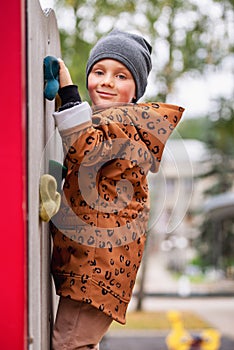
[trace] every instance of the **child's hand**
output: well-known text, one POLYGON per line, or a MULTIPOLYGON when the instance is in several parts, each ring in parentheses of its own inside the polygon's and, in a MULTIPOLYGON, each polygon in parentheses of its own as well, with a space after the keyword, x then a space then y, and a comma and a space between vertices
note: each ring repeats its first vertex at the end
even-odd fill
POLYGON ((62 87, 69 85, 73 85, 73 84, 69 71, 64 62, 62 59, 58 58, 60 68, 59 71, 59 80, 60 88, 64 88, 62 87))

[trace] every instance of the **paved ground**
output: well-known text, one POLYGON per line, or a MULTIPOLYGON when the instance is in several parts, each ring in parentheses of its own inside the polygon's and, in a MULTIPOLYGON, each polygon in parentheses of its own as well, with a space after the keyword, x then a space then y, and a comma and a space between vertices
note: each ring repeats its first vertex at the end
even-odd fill
POLYGON ((113 335, 111 336, 105 337, 101 345, 100 350, 155 350, 153 349, 162 350, 166 350, 167 348, 165 344, 165 338, 161 336, 153 336, 151 335, 147 336, 146 334, 143 336, 139 336, 139 333, 136 337, 131 335, 122 337, 113 335))
MULTIPOLYGON (((121 337, 112 335, 105 338, 101 345, 100 350, 167 350, 167 347, 165 343, 165 337, 161 336, 146 336, 148 335, 142 336, 127 336, 121 337)), ((234 350, 234 340, 224 337, 223 336, 221 346, 219 350, 234 350)), ((193 350, 198 350, 197 348, 193 350)))
MULTIPOLYGON (((144 310, 149 311, 168 311, 174 309, 178 311, 191 311, 195 313, 210 324, 212 328, 216 328, 220 331, 222 335, 233 338, 234 340, 234 297, 220 298, 211 297, 199 298, 157 298, 149 297, 144 300, 143 306, 144 310)), ((130 305, 130 308, 135 309, 135 301, 133 300, 130 305)))
MULTIPOLYGON (((144 310, 160 311, 165 310, 165 312, 172 309, 181 310, 188 310, 196 313, 210 324, 212 328, 215 328, 219 330, 222 336, 222 340, 220 350, 234 350, 234 328, 233 324, 234 318, 234 298, 200 298, 196 299, 166 298, 154 298, 150 297, 145 299, 144 304, 144 310)), ((123 326, 123 330, 114 331, 110 331, 103 340, 100 350, 168 350, 165 341, 168 332, 150 331, 127 331, 123 326)), ((133 300, 130 305, 130 309, 134 309, 134 305, 135 301, 133 300)))

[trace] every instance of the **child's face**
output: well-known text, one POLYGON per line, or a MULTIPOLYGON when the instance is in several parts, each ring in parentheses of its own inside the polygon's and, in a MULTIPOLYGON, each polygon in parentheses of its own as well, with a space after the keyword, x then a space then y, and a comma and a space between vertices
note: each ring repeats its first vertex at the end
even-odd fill
POLYGON ((108 103, 112 103, 119 102, 128 103, 133 101, 131 100, 136 98, 136 87, 135 82, 131 73, 123 64, 115 60, 111 59, 103 59, 98 62, 93 66, 91 71, 88 77, 88 89, 90 97, 92 101, 93 106, 108 103))

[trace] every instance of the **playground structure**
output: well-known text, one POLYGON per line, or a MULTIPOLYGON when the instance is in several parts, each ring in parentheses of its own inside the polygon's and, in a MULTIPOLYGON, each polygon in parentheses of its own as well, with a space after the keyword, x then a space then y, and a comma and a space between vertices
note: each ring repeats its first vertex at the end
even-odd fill
POLYGON ((5 199, 1 206, 2 230, 2 253, 0 257, 5 277, 10 283, 6 282, 0 293, 1 316, 0 320, 1 334, 0 340, 1 348, 5 350, 21 350, 25 349, 42 350, 50 350, 50 337, 56 305, 56 299, 50 275, 50 237, 48 231, 48 224, 42 221, 39 216, 39 209, 40 201, 39 186, 41 175, 48 174, 49 158, 61 162, 62 156, 60 145, 60 138, 56 132, 54 122, 51 115, 55 108, 55 102, 44 98, 43 59, 49 55, 60 57, 60 39, 54 12, 50 10, 43 12, 38 0, 18 0, 13 2, 1 1, 1 15, 0 28, 3 36, 1 62, 2 69, 1 78, 1 102, 2 119, 0 155, 4 169, 1 173, 2 194, 5 199))
POLYGON ((215 329, 204 329, 201 333, 197 335, 193 335, 188 332, 185 328, 183 322, 181 313, 177 311, 169 311, 168 314, 168 318, 171 324, 171 331, 166 338, 166 342, 168 350, 220 350, 220 333, 215 329))
MULTIPOLYGON (((0 28, 3 36, 1 62, 2 69, 1 74, 1 118, 2 122, 0 155, 2 163, 1 179, 2 189, 2 205, 1 209, 2 227, 2 251, 0 259, 6 281, 0 290, 1 317, 0 321, 1 337, 0 341, 1 349, 8 350, 50 350, 50 338, 56 305, 56 298, 50 276, 50 239, 47 223, 41 220, 39 215, 40 201, 39 185, 44 175, 49 173, 49 159, 61 162, 62 158, 60 138, 55 128, 54 121, 51 115, 55 108, 55 101, 44 98, 43 62, 46 56, 50 55, 60 57, 60 45, 58 29, 54 12, 50 10, 43 13, 38 0, 18 0, 12 2, 2 1, 0 28)), ((194 339, 184 328, 180 322, 174 320, 172 331, 167 338, 168 350, 185 350, 190 349, 219 350, 220 336, 216 330, 206 330, 194 339)), ((51 185, 55 186, 52 179, 51 185)))

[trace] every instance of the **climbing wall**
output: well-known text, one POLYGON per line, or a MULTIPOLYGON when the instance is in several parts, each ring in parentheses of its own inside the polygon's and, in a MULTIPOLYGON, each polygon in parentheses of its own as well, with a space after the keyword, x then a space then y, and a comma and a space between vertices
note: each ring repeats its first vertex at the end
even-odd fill
POLYGON ((29 0, 26 2, 27 24, 27 86, 28 116, 27 125, 28 135, 27 154, 28 160, 28 323, 29 349, 38 350, 45 350, 50 349, 50 337, 54 314, 52 305, 56 305, 56 299, 50 274, 50 261, 51 241, 48 229, 48 224, 41 221, 38 214, 39 208, 39 184, 40 176, 48 172, 48 160, 53 159, 59 161, 62 159, 61 144, 60 139, 55 129, 52 113, 55 108, 55 102, 51 101, 45 100, 43 94, 44 85, 43 76, 43 60, 45 56, 50 55, 60 57, 60 44, 58 28, 54 12, 51 10, 42 11, 41 7, 38 0, 29 0))

